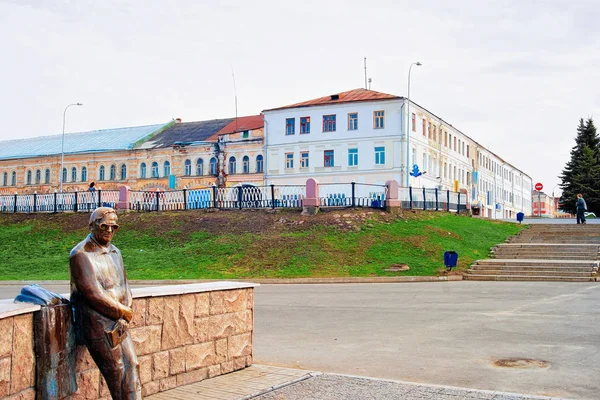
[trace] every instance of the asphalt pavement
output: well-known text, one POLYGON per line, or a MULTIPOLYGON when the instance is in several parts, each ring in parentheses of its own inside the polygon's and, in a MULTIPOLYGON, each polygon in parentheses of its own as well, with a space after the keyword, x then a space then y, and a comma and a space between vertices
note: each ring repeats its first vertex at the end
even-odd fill
POLYGON ((255 304, 255 362, 279 366, 412 382, 555 397, 583 399, 599 399, 600 386, 600 283, 510 282, 479 282, 463 281, 446 283, 388 284, 289 285, 263 285, 256 289, 255 304))

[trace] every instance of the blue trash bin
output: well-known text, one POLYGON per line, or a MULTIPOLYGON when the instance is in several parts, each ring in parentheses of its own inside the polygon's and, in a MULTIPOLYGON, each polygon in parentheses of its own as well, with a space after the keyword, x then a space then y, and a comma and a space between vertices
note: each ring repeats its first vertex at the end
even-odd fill
POLYGON ((446 267, 446 268, 451 269, 457 266, 458 257, 458 253, 455 251, 446 251, 444 254, 444 263, 446 267))
POLYGON ((518 212, 516 216, 518 222, 520 223, 524 220, 524 216, 525 216, 523 212, 518 212))

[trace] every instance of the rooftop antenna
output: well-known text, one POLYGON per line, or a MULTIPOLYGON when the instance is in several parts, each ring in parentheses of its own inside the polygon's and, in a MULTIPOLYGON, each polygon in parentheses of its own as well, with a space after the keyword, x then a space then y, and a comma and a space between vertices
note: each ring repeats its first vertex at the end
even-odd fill
POLYGON ((368 89, 367 83, 367 59, 368 58, 364 57, 364 67, 365 83, 365 89, 368 89))
POLYGON ((231 64, 232 75, 234 91, 235 101, 235 132, 237 132, 238 128, 237 124, 238 116, 237 94, 235 79, 234 70, 232 65, 231 64))

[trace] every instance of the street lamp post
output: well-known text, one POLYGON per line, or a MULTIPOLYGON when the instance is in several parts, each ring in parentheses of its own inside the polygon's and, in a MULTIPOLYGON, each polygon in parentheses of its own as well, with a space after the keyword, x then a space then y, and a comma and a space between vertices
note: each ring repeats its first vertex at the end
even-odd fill
POLYGON ((406 187, 410 186, 409 185, 409 163, 410 139, 409 141, 410 135, 410 122, 411 118, 410 111, 410 80, 411 70, 413 65, 421 66, 422 64, 419 62, 415 62, 410 65, 408 75, 408 81, 407 102, 406 135, 405 134, 406 140, 406 156, 405 165, 406 187))
POLYGON ((64 150, 65 128, 66 113, 68 108, 72 106, 82 106, 82 103, 74 103, 66 106, 63 113, 63 127, 62 131, 61 152, 61 161, 59 173, 60 191, 61 194, 63 191, 63 180, 64 150))

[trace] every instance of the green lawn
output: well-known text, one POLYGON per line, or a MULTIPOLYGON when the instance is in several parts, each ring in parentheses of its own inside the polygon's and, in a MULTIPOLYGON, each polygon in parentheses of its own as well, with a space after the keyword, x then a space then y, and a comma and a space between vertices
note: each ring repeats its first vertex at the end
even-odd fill
MULTIPOLYGON (((488 221, 444 213, 419 213, 408 216, 383 220, 375 215, 354 225, 354 229, 342 229, 326 221, 318 223, 321 214, 317 215, 306 228, 293 231, 266 229, 258 233, 228 232, 211 233, 193 230, 193 218, 184 212, 173 213, 167 227, 163 215, 160 229, 137 229, 141 216, 135 221, 126 215, 120 217, 121 229, 113 241, 122 251, 129 279, 211 279, 374 276, 435 275, 444 270, 443 253, 447 250, 456 250, 459 255, 459 270, 465 270, 476 259, 487 258, 490 247, 517 233, 523 227, 515 224, 488 221), (411 271, 401 272, 384 272, 391 264, 408 264, 411 271)), ((86 236, 87 229, 71 229, 82 225, 80 215, 76 226, 73 216, 64 215, 52 218, 37 217, 18 221, 0 215, 0 280, 68 279, 68 254, 71 248, 86 236)), ((158 214, 143 214, 143 223, 151 225, 158 214)), ((220 224, 223 217, 240 218, 240 214, 219 212, 220 224)), ((300 220, 299 213, 292 213, 285 218, 300 220)), ((257 213, 242 215, 246 219, 261 215, 257 213)))

